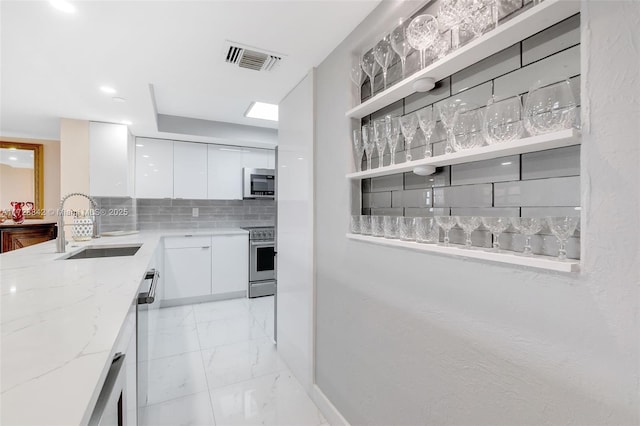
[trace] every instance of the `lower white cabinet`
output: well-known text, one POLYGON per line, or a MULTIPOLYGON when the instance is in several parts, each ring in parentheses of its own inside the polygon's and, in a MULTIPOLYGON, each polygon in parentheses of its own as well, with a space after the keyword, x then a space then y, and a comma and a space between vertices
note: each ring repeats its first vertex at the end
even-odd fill
POLYGON ((212 261, 212 294, 222 294, 234 292, 245 292, 245 297, 248 286, 248 235, 220 235, 212 237, 213 254, 212 261))
POLYGON ((168 300, 211 295, 211 266, 212 258, 211 237, 196 236, 198 237, 173 237, 165 239, 164 274, 164 299, 168 300))

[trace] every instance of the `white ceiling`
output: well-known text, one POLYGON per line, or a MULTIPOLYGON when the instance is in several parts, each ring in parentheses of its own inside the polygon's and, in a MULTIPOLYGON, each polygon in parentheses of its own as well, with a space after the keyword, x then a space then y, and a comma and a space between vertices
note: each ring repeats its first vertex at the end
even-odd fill
POLYGON ((67 15, 51 7, 48 1, 4 1, 0 3, 1 116, 0 132, 4 135, 57 139, 59 135, 59 117, 111 122, 132 121, 131 132, 136 135, 167 136, 157 131, 149 85, 153 83, 158 113, 265 127, 277 127, 277 123, 243 117, 251 101, 278 103, 304 76, 311 68, 318 65, 364 18, 381 0, 266 1, 74 1, 78 12, 67 15), (225 39, 287 55, 274 71, 257 72, 224 63, 225 39), (118 89, 116 95, 106 95, 98 90, 104 84, 118 89), (113 102, 112 96, 126 97, 125 103, 113 102))

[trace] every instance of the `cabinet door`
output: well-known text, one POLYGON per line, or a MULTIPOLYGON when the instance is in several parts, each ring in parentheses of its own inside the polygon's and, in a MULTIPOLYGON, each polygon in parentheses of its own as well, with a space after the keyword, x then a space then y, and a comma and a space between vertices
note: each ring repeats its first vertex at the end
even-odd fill
POLYGON ((214 145, 208 145, 208 199, 231 200, 237 200, 242 199, 242 179, 243 155, 242 151, 238 149, 214 145))
POLYGON ((173 155, 174 166, 173 187, 173 198, 198 199, 207 199, 207 145, 200 143, 174 142, 173 155))
POLYGON ((108 197, 124 197, 131 196, 130 187, 130 163, 134 160, 130 158, 129 143, 127 126, 107 123, 89 122, 89 173, 90 195, 108 197))
POLYGON ((265 169, 269 167, 268 151, 261 149, 245 149, 243 152, 243 167, 250 168, 254 168, 265 169))
POLYGON ((169 300, 182 298, 211 295, 211 255, 212 251, 210 246, 201 246, 203 247, 165 249, 165 257, 164 268, 165 272, 164 285, 164 298, 169 300))
POLYGON ((267 151, 268 168, 271 169, 275 169, 275 150, 271 151, 267 151))
POLYGON ((248 242, 248 235, 223 235, 212 237, 212 243, 213 249, 212 256, 212 294, 221 294, 241 291, 246 292, 248 288, 249 251, 248 242))
POLYGON ((135 194, 137 198, 173 198, 173 141, 144 138, 136 138, 136 167, 135 194))

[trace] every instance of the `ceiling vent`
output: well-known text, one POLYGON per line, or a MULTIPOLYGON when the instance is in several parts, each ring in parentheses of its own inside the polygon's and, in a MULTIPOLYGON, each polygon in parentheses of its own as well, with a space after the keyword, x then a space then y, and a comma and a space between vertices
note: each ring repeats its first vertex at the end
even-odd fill
POLYGON ((272 71, 280 62, 283 59, 284 55, 251 47, 234 42, 226 41, 224 50, 225 62, 244 68, 259 71, 272 71))

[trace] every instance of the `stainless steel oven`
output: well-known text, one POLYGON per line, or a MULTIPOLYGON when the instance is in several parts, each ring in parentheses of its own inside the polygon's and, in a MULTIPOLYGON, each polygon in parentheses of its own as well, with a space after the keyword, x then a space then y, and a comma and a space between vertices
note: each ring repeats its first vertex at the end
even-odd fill
POLYGON ((275 169, 270 169, 243 168, 243 198, 248 199, 263 198, 274 199, 275 193, 275 169))
POLYGON ((276 286, 275 273, 275 231, 274 227, 256 227, 254 228, 246 228, 250 231, 249 240, 249 281, 248 293, 250 298, 263 296, 274 295, 276 286))

